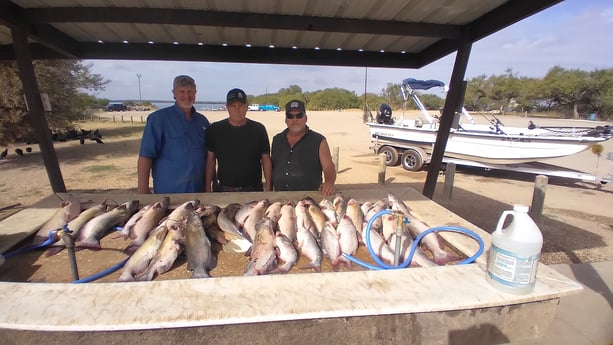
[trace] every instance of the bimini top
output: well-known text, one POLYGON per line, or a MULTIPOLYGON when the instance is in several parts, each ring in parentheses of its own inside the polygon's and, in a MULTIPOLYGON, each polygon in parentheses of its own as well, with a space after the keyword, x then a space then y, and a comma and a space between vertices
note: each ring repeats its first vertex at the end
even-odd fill
POLYGON ((407 78, 402 81, 404 87, 408 86, 412 89, 421 90, 426 90, 435 87, 445 87, 445 83, 442 82, 437 80, 419 80, 412 78, 407 78))

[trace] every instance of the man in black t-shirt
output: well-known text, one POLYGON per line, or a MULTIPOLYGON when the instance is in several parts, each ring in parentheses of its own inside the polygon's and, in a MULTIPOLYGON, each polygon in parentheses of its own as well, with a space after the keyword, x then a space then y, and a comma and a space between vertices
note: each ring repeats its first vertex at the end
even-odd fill
POLYGON ((205 179, 205 192, 216 191, 222 192, 271 191, 272 187, 271 177, 272 171, 272 164, 270 156, 270 146, 268 136, 265 127, 260 123, 246 118, 248 107, 246 94, 240 89, 233 89, 228 92, 226 107, 229 114, 229 118, 212 123, 207 132, 207 155, 205 179), (264 176, 265 184, 262 183, 262 171, 264 176))

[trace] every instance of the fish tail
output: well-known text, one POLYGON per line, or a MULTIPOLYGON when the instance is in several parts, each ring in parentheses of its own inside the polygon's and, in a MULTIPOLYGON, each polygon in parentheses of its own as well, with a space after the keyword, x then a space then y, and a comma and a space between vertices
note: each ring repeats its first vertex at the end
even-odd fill
POLYGON ((453 261, 461 260, 463 258, 458 255, 451 254, 446 251, 438 251, 434 256, 434 262, 439 265, 445 265, 450 262, 453 261))
POLYGON ((301 267, 299 268, 304 269, 314 269, 316 273, 317 272, 321 272, 321 267, 320 263, 315 262, 317 261, 313 261, 308 264, 301 267))
POLYGON ((193 271, 193 272, 190 278, 192 279, 207 278, 211 277, 207 272, 206 270, 201 270, 203 271, 198 270, 200 271, 193 271))

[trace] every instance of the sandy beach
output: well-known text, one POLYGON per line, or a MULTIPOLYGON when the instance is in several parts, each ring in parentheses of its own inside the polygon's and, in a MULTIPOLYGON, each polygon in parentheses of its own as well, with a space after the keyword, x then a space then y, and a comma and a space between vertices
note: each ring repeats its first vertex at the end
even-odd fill
MULTIPOLYGON (((545 239, 543 261, 548 264, 608 261, 613 259, 613 216, 610 210, 613 203, 613 184, 602 185, 587 182, 550 179, 545 200, 544 214, 539 224, 545 239)), ((144 121, 149 112, 122 112, 118 113, 101 113, 79 124, 84 129, 99 129, 103 137, 104 145, 87 140, 83 146, 77 140, 54 143, 66 187, 69 192, 87 191, 136 190, 136 162, 144 121)), ((448 199, 443 193, 444 175, 440 174, 433 200, 488 232, 493 231, 501 213, 518 203, 531 205, 535 176, 500 172, 484 172, 479 170, 458 168, 452 198, 448 199)), ((337 189, 350 196, 351 190, 377 187, 379 159, 370 148, 368 128, 362 121, 362 112, 357 110, 309 112, 307 125, 326 136, 333 153, 338 149, 338 168, 337 189)), ((9 157, 0 161, 0 208, 4 208, 0 217, 33 203, 52 193, 38 146, 32 145, 32 152, 21 157, 14 154, 14 149, 25 144, 9 146, 9 157)), ((613 139, 604 144, 604 152, 600 157, 589 151, 572 156, 548 160, 547 163, 605 176, 613 166, 613 162, 605 159, 607 153, 613 151, 613 139)), ((387 167, 386 184, 396 185, 400 188, 414 188, 421 192, 428 171, 409 172, 399 167, 387 167)), ((593 126, 606 123, 593 121, 548 119, 512 116, 500 116, 505 125, 526 126, 531 119, 538 125, 577 126, 593 126)), ((249 112, 247 117, 265 124, 270 138, 285 128, 283 112, 249 112)), ((226 118, 226 112, 205 112, 211 122, 226 118)), ((419 115, 413 111, 396 111, 393 116, 411 118, 419 115)), ((477 123, 488 123, 481 115, 474 115, 477 123)), ((444 219, 440 224, 428 224, 432 226, 444 225, 444 219)))

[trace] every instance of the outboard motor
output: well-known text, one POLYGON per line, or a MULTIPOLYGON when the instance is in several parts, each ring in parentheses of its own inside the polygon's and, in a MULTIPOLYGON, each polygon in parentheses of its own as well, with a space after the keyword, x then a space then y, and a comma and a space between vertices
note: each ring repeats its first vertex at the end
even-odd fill
POLYGON ((388 104, 382 103, 379 108, 378 110, 376 119, 377 123, 382 124, 393 124, 392 114, 392 110, 390 106, 388 104))

